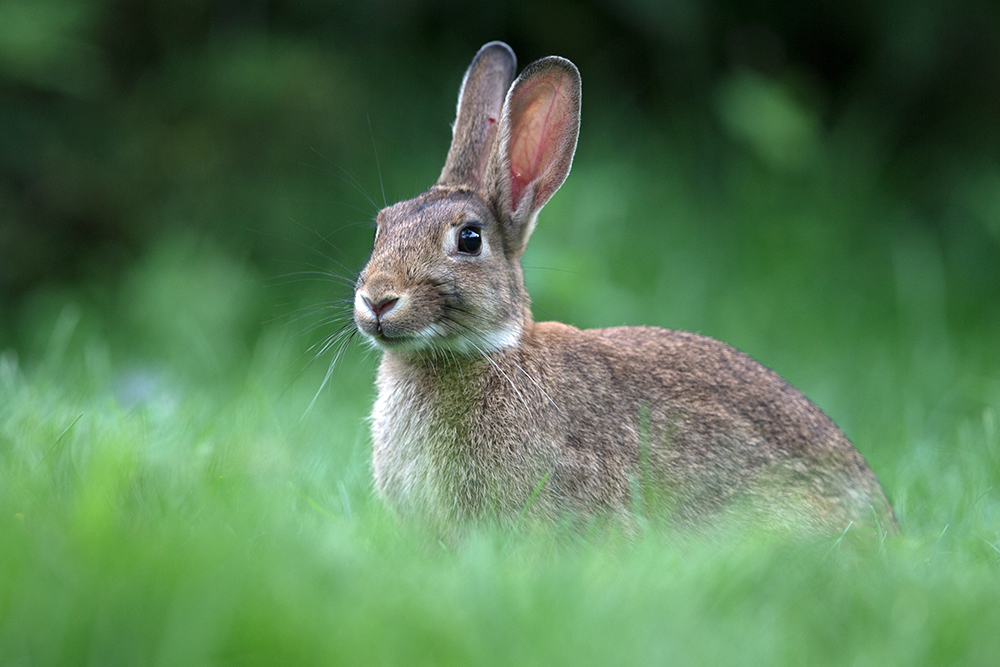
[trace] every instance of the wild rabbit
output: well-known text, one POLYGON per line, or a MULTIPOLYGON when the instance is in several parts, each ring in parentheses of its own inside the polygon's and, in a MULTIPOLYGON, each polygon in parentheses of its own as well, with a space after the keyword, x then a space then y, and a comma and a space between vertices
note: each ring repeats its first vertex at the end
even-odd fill
POLYGON ((772 371, 728 345, 700 335, 648 327, 580 330, 562 323, 533 321, 519 261, 541 210, 569 173, 580 127, 581 81, 575 65, 560 57, 547 57, 530 64, 516 80, 516 59, 508 45, 493 41, 479 50, 462 81, 451 147, 438 182, 422 196, 387 207, 378 214, 374 249, 356 284, 354 315, 358 329, 383 352, 372 419, 374 477, 378 493, 399 515, 423 517, 449 535, 474 522, 514 523, 523 515, 541 519, 610 517, 631 526, 637 511, 684 527, 735 516, 765 526, 832 533, 862 524, 870 530, 896 531, 894 514, 873 472, 845 436, 819 408, 772 371))

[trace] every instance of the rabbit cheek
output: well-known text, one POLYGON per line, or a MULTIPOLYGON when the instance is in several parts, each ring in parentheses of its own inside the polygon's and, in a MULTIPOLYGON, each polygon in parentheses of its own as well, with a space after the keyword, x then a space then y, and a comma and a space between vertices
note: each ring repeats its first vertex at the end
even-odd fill
POLYGON ((456 278, 456 300, 453 308, 474 338, 479 339, 485 348, 494 349, 505 346, 496 344, 497 336, 505 341, 510 338, 509 330, 520 326, 519 312, 510 306, 514 298, 507 276, 509 270, 498 256, 494 255, 479 262, 466 262, 455 270, 456 278))

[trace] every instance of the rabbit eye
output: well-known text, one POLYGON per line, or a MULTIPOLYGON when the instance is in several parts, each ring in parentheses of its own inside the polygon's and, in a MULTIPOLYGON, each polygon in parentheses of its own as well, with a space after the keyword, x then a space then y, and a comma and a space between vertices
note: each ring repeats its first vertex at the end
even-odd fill
POLYGON ((479 255, 482 243, 481 233, 479 229, 470 226, 462 228, 459 232, 458 237, 457 248, 460 253, 472 255, 479 255))

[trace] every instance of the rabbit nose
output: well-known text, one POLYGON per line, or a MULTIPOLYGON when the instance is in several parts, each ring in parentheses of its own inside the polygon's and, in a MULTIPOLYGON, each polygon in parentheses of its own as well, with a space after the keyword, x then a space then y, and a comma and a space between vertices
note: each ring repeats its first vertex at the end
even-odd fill
POLYGON ((398 297, 385 297, 373 303, 368 297, 363 297, 364 302, 377 319, 379 319, 396 305, 398 301, 398 297))

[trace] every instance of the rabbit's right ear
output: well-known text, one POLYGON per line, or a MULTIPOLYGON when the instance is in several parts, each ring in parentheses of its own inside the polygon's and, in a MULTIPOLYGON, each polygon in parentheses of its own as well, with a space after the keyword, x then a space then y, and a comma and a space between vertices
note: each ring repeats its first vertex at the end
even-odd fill
POLYGON ((480 185, 487 165, 497 132, 503 103, 516 72, 516 58, 509 46, 502 42, 496 41, 485 44, 478 52, 466 73, 460 90, 456 120, 453 129, 453 137, 445 165, 436 185, 468 185, 478 189, 480 185))

